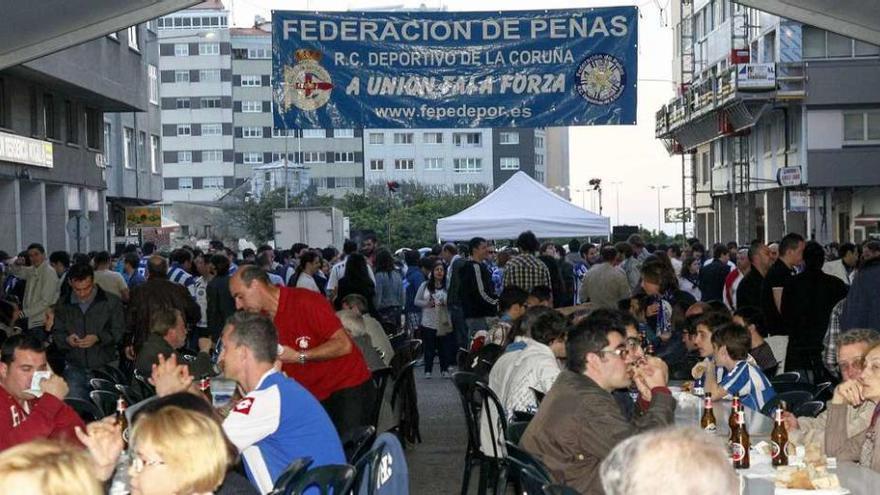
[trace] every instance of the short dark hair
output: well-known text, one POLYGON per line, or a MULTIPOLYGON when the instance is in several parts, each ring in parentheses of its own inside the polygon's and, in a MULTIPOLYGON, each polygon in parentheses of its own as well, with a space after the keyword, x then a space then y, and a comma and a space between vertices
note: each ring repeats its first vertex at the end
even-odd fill
POLYGON ((821 244, 815 241, 811 241, 806 244, 803 254, 803 260, 806 270, 815 272, 821 270, 825 260, 825 251, 821 244))
POLYGON ((90 265, 86 264, 74 264, 69 270, 67 276, 67 280, 71 282, 76 281, 80 281, 85 280, 90 278, 94 280, 94 270, 90 265))
POLYGON ((418 264, 420 268, 425 270, 432 271, 435 265, 436 259, 432 256, 426 256, 419 259, 419 263, 418 264))
POLYGON ((549 345, 555 340, 560 338, 564 338, 567 331, 566 324, 566 318, 558 312, 545 307, 530 308, 520 320, 522 325, 528 328, 528 332, 532 339, 542 344, 549 345))
POLYGON ((590 249, 593 249, 597 247, 594 244, 590 243, 586 243, 580 246, 579 253, 583 256, 587 255, 590 249))
POLYGON ((718 347, 725 346, 730 357, 735 360, 742 360, 747 358, 751 345, 751 339, 747 330, 743 327, 734 323, 727 323, 715 329, 712 334, 711 340, 712 344, 718 347))
POLYGON ((168 266, 167 260, 163 257, 158 255, 153 255, 149 257, 147 264, 147 272, 150 278, 167 278, 168 266))
POLYGON ((34 249, 45 255, 45 249, 43 245, 39 243, 33 243, 27 246, 26 252, 31 250, 34 249))
POLYGON ((626 242, 618 242, 614 245, 614 249, 615 249, 626 258, 630 258, 634 255, 634 251, 632 245, 626 242))
POLYGON ((580 241, 574 238, 569 241, 568 246, 569 252, 573 253, 578 252, 580 251, 581 245, 580 241))
POLYGON ((250 248, 246 248, 242 251, 242 255, 244 259, 249 257, 256 256, 256 254, 254 250, 250 248))
POLYGON ((321 255, 323 259, 329 262, 335 258, 339 253, 339 252, 336 248, 332 246, 328 246, 321 250, 321 255))
POLYGON ((610 246, 606 246, 601 249, 601 253, 600 253, 602 260, 609 263, 613 261, 618 257, 619 253, 614 247, 610 246))
POLYGON ((193 260, 192 252, 187 249, 181 248, 172 251, 170 255, 170 262, 175 263, 182 264, 193 260))
POLYGON ((70 266, 71 260, 69 253, 65 251, 56 251, 51 254, 49 258, 50 264, 60 263, 66 268, 70 266))
POLYGON ((705 253, 706 249, 705 249, 704 245, 699 242, 696 242, 691 245, 691 248, 692 252, 698 252, 705 253))
POLYGON ((626 242, 631 245, 637 247, 643 247, 646 245, 645 244, 642 238, 639 234, 631 234, 628 238, 626 242))
POLYGON ((681 246, 677 244, 672 244, 667 247, 667 251, 672 251, 675 257, 677 257, 681 256, 682 252, 681 246))
POLYGON ((858 256, 858 247, 853 243, 849 242, 845 242, 839 246, 838 251, 838 255, 841 259, 849 253, 854 251, 858 256))
POLYGON ((294 256, 298 255, 300 251, 309 247, 307 244, 299 242, 292 244, 290 251, 292 256, 294 256))
POLYGON ((228 274, 230 267, 230 263, 228 258, 224 255, 218 254, 214 254, 208 259, 208 263, 214 266, 215 271, 217 276, 224 276, 228 274))
POLYGON ((535 285, 531 290, 529 294, 530 297, 534 297, 542 302, 548 301, 552 301, 552 290, 549 286, 545 285, 535 285))
POLYGON ((755 240, 750 243, 748 250, 748 255, 749 261, 753 264, 755 264, 755 260, 764 244, 761 240, 755 240))
POLYGON ((471 238, 468 244, 468 248, 470 252, 472 252, 482 244, 487 242, 485 238, 479 237, 475 237, 471 238))
POLYGON ((169 330, 176 325, 178 316, 183 319, 183 316, 179 310, 175 308, 166 308, 161 311, 155 311, 151 314, 149 332, 163 337, 167 335, 169 330))
POLYGON ((142 252, 146 255, 151 255, 155 251, 156 247, 155 243, 148 241, 143 244, 142 248, 142 252))
POLYGON ((7 364, 11 364, 14 360, 14 354, 16 350, 25 350, 40 353, 46 352, 41 341, 32 336, 22 334, 18 334, 10 337, 3 342, 0 352, 0 362, 7 364))
POLYGON ((271 282, 266 271, 258 265, 246 265, 240 267, 236 274, 247 287, 251 286, 252 282, 256 281, 267 286, 271 285, 271 282))
POLYGON ((137 254, 133 252, 128 252, 123 257, 123 264, 128 265, 135 269, 139 268, 140 260, 137 254))
POLYGON ((792 232, 784 236, 780 242, 779 247, 779 255, 781 256, 785 254, 790 251, 796 250, 798 245, 802 242, 804 242, 804 237, 797 233, 792 232))
POLYGON ((353 253, 357 251, 357 243, 351 240, 345 240, 343 244, 343 253, 344 255, 348 255, 353 253))
POLYGON ((404 250, 404 260, 407 266, 414 267, 418 265, 421 257, 419 250, 410 249, 404 250))
POLYGON ((232 327, 233 331, 228 335, 236 344, 245 346, 251 350, 258 361, 265 363, 274 363, 277 357, 278 338, 276 329, 271 319, 264 315, 240 311, 235 313, 227 319, 226 325, 232 327))
POLYGON ((529 231, 524 231, 517 237, 516 245, 521 251, 529 253, 533 253, 539 250, 540 244, 537 238, 533 232, 529 231))
POLYGON ((762 337, 766 337, 767 333, 765 327, 765 318, 763 312, 760 308, 752 306, 744 306, 736 309, 734 315, 740 317, 745 322, 745 326, 754 325, 757 331, 762 337))
POLYGON ((701 315, 694 321, 693 328, 696 330, 699 325, 703 325, 709 328, 713 332, 720 327, 731 322, 730 314, 718 311, 711 311, 701 315))
POLYGON ((97 265, 101 264, 110 263, 111 259, 110 253, 106 251, 101 251, 96 254, 93 259, 94 264, 97 265))
POLYGON ((729 256, 729 251, 728 247, 720 243, 716 243, 713 247, 713 259, 720 259, 722 255, 728 254, 729 256))
POLYGON ((566 369, 581 374, 586 368, 585 356, 589 353, 597 353, 609 344, 608 333, 616 332, 625 337, 625 328, 618 312, 611 310, 596 310, 589 315, 568 331, 566 345, 566 369))
POLYGON ((362 241, 366 241, 369 240, 375 243, 379 242, 378 241, 377 235, 373 232, 369 232, 369 233, 364 234, 362 241))
POLYGON ((499 297, 499 309, 501 313, 506 313, 514 304, 524 305, 528 299, 529 293, 520 287, 514 286, 508 286, 503 289, 499 297))

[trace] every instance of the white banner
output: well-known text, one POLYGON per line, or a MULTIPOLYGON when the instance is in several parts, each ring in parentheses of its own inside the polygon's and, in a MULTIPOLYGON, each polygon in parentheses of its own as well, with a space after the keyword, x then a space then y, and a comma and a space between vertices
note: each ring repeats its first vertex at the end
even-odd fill
POLYGON ((0 132, 0 161, 5 161, 48 168, 53 168, 53 144, 49 142, 34 139, 0 132))
POLYGON ((751 64, 737 64, 737 85, 738 89, 749 90, 771 90, 776 88, 776 67, 774 63, 753 63, 751 64))

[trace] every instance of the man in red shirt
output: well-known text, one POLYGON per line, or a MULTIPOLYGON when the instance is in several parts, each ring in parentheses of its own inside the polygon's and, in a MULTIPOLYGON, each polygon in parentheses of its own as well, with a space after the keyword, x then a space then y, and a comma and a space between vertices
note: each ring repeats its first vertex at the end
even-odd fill
POLYGON ((230 280, 230 290, 239 310, 265 314, 272 318, 278 330, 279 356, 285 373, 300 383, 321 402, 342 437, 352 429, 370 424, 370 416, 376 396, 376 390, 364 358, 345 330, 327 300, 321 294, 305 289, 273 286, 266 271, 256 266, 242 266, 230 280))
POLYGON ((0 451, 15 445, 38 439, 54 439, 68 441, 78 444, 74 431, 75 427, 85 428, 84 423, 73 409, 62 401, 69 391, 66 382, 56 374, 41 382, 40 387, 43 392, 42 397, 36 398, 28 392, 35 372, 49 370, 46 355, 41 343, 34 338, 16 335, 5 341, 0 352, 0 451))

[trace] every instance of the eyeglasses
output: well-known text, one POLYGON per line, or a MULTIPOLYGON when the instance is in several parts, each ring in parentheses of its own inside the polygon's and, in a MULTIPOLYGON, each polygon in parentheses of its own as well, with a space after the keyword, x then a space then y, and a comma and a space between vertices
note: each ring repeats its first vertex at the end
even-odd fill
POLYGON ((151 466, 162 465, 167 464, 163 461, 159 460, 144 460, 140 454, 135 454, 132 460, 132 467, 136 473, 140 474, 146 466, 151 466))
POLYGON ((628 337, 625 341, 626 350, 630 351, 641 347, 642 343, 642 337, 628 337))
POLYGON ((618 357, 623 359, 627 356, 629 351, 623 345, 615 349, 609 350, 600 350, 599 352, 603 354, 614 354, 618 357))
POLYGON ((849 369, 852 369, 856 371, 860 371, 864 370, 865 366, 865 362, 864 358, 858 358, 848 361, 838 361, 838 367, 841 372, 843 372, 849 369))

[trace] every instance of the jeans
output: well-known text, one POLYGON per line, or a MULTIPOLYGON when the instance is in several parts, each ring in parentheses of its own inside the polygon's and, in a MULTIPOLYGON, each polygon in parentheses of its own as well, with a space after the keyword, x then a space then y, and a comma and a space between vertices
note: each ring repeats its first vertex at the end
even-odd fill
POLYGON ((64 371, 63 376, 69 388, 67 398, 76 398, 91 401, 89 394, 91 390, 89 380, 95 377, 91 371, 74 364, 68 363, 64 371))
POLYGON ((435 355, 439 356, 440 368, 441 372, 447 372, 449 368, 455 361, 455 337, 452 333, 441 336, 437 336, 437 330, 421 326, 420 329, 424 347, 424 369, 425 373, 432 373, 433 369, 433 364, 435 355))
POLYGON ((453 328, 453 334, 459 348, 465 349, 469 349, 469 335, 468 326, 464 316, 463 307, 459 305, 449 305, 448 308, 451 324, 453 328))

